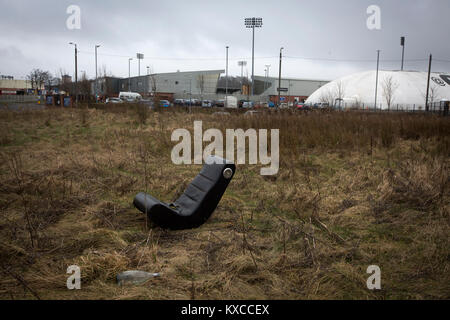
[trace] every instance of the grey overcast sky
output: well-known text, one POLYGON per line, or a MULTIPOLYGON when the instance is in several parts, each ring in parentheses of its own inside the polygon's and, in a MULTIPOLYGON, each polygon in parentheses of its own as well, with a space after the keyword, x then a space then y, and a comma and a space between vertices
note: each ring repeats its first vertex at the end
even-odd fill
MULTIPOLYGON (((280 47, 284 47, 282 73, 284 77, 319 79, 329 80, 355 72, 376 68, 376 50, 381 49, 381 69, 399 69, 401 56, 400 36, 406 36, 405 70, 427 70, 429 53, 434 56, 433 71, 450 72, 450 0, 444 0, 261 0, 228 0, 224 1, 204 0, 125 1, 121 0, 86 1, 64 0, 0 0, 0 74, 23 78, 34 68, 48 70, 54 74, 59 74, 61 69, 72 76, 74 72, 74 53, 70 41, 77 43, 79 48, 78 69, 81 75, 84 70, 91 79, 95 74, 94 45, 100 43, 98 65, 114 75, 128 77, 128 57, 135 57, 138 51, 146 56, 141 62, 141 74, 147 73, 146 66, 151 66, 153 72, 167 72, 215 69, 225 69, 225 47, 229 45, 229 73, 237 76, 241 73, 236 61, 243 59, 248 63, 244 73, 251 74, 251 30, 244 27, 244 17, 263 17, 263 27, 255 30, 255 75, 264 75, 265 65, 270 65, 270 76, 278 76, 278 58, 280 47), (81 30, 69 30, 65 24, 70 15, 65 12, 69 5, 78 5, 81 10, 81 30), (369 5, 377 5, 381 10, 381 30, 368 30, 366 22, 370 15, 366 12, 369 5)), ((131 62, 131 73, 134 77, 138 72, 137 59, 131 62)))

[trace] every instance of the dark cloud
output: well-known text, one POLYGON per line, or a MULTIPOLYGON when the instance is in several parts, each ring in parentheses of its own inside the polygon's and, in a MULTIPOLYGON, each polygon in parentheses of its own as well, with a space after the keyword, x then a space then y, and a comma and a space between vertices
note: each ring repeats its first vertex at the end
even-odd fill
MULTIPOLYGON (((92 77, 95 73, 93 52, 95 44, 101 44, 99 51, 99 66, 104 66, 115 75, 124 76, 128 75, 128 57, 134 57, 136 52, 143 52, 147 58, 141 64, 142 73, 146 72, 146 66, 150 65, 155 72, 169 72, 178 70, 225 69, 225 45, 230 46, 230 74, 241 74, 236 61, 244 57, 248 62, 247 69, 251 74, 251 31, 243 26, 244 17, 258 16, 264 19, 264 27, 255 31, 255 73, 263 76, 265 65, 269 64, 271 75, 277 75, 279 47, 284 46, 283 76, 330 79, 356 71, 375 68, 374 61, 377 49, 381 49, 382 69, 399 69, 401 49, 399 39, 402 34, 406 36, 406 69, 426 70, 428 54, 432 53, 437 60, 433 65, 435 70, 449 72, 450 63, 441 60, 450 60, 450 44, 448 40, 449 18, 448 0, 379 0, 255 1, 99 1, 0 0, 0 29, 2 33, 0 45, 0 73, 23 77, 31 69, 37 67, 56 73, 61 69, 73 73, 73 47, 67 44, 71 41, 76 42, 80 48, 79 71, 85 71, 92 77), (366 26, 366 8, 373 4, 381 7, 381 30, 369 31, 366 26), (70 30, 66 29, 67 7, 73 4, 80 6, 82 21, 81 30, 70 30), (313 59, 304 60, 299 57, 313 59)), ((137 63, 133 60, 132 75, 137 74, 137 63)))

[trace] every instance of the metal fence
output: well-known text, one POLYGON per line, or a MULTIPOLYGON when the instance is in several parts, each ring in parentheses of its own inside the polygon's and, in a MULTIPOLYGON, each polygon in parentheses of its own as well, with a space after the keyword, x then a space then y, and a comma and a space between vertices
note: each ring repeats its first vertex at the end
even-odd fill
POLYGON ((40 100, 40 96, 36 95, 0 95, 0 102, 9 103, 30 103, 34 102, 36 103, 40 100))
MULTIPOLYGON (((341 106, 336 106, 335 109, 340 110, 364 110, 376 112, 376 111, 381 112, 426 112, 426 107, 424 103, 412 104, 393 104, 389 106, 385 104, 379 103, 375 108, 375 104, 366 104, 362 103, 358 105, 352 104, 347 104, 345 103, 341 106)), ((433 112, 440 113, 446 111, 446 104, 442 102, 435 102, 429 104, 429 112, 433 112)), ((447 113, 448 111, 448 103, 447 105, 447 113)))

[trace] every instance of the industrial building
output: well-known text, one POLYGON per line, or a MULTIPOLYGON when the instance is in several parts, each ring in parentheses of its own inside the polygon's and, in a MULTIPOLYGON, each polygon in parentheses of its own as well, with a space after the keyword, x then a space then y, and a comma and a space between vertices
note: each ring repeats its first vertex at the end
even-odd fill
MULTIPOLYGON (((375 91, 376 93, 377 109, 406 110, 425 110, 425 105, 428 80, 428 73, 416 71, 390 71, 380 70, 378 73, 378 85, 376 86, 377 73, 376 70, 357 73, 334 80, 314 92, 306 101, 307 104, 312 105, 320 103, 325 103, 331 106, 338 106, 344 108, 354 108, 375 109, 375 91)), ((432 72, 430 76, 428 103, 434 106, 438 106, 441 102, 450 101, 450 75, 442 73, 436 73, 432 72)))
MULTIPOLYGON (((297 101, 299 102, 304 101, 313 93, 318 89, 330 82, 327 80, 314 80, 308 79, 286 78, 281 78, 280 102, 288 102, 286 103, 297 101)), ((276 103, 278 98, 279 78, 271 77, 255 76, 255 87, 254 91, 256 95, 260 95, 268 97, 269 100, 276 103)))
MULTIPOLYGON (((98 79, 98 91, 100 95, 107 96, 117 96, 119 92, 124 91, 139 92, 143 97, 150 96, 154 93, 160 98, 172 101, 177 98, 186 99, 191 98, 202 99, 223 99, 226 91, 226 82, 222 76, 226 70, 205 70, 203 71, 192 71, 182 72, 162 73, 126 78, 103 77, 98 79)), ((244 84, 248 83, 246 79, 235 78, 229 77, 228 86, 228 94, 236 96, 238 99, 265 100, 277 101, 278 93, 278 78, 272 77, 255 76, 255 96, 248 96, 249 87, 244 84), (242 86, 235 84, 240 82, 239 79, 242 80, 242 86)), ((286 78, 281 78, 281 100, 285 102, 303 101, 317 89, 328 83, 328 80, 317 80, 286 78)), ((94 92, 95 85, 93 82, 92 87, 92 92, 94 92)))
MULTIPOLYGON (((21 80, 15 79, 12 77, 4 76, 0 76, 0 95, 20 95, 31 94, 35 92, 32 88, 31 83, 29 80, 21 80)), ((39 90, 44 89, 43 85, 39 90)))
MULTIPOLYGON (((208 97, 216 94, 218 80, 221 74, 225 72, 224 70, 207 70, 203 71, 194 71, 152 74, 143 76, 124 78, 107 77, 98 79, 98 91, 100 95, 105 95, 109 96, 118 95, 119 92, 124 91, 138 92, 143 96, 149 96, 153 93, 157 94, 159 98, 171 100, 178 98, 198 97, 208 97)), ((92 92, 94 92, 95 85, 93 82, 92 87, 92 92)))

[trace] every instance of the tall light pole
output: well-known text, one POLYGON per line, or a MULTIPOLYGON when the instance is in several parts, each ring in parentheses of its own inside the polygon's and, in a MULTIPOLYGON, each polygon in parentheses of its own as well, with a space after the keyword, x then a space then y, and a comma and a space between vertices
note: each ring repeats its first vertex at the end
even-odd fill
POLYGON ((265 74, 264 77, 264 83, 263 90, 265 93, 266 87, 267 73, 267 69, 268 68, 264 69, 265 74))
POLYGON ((140 78, 140 60, 143 59, 144 59, 144 54, 140 53, 137 53, 136 56, 138 60, 138 75, 140 78))
POLYGON ((262 18, 257 18, 253 17, 251 18, 245 18, 245 24, 246 28, 251 28, 252 30, 252 87, 251 94, 254 95, 254 40, 255 28, 259 28, 262 27, 262 18))
MULTIPOLYGON (((267 71, 266 80, 267 81, 268 81, 270 69, 271 65, 265 65, 267 71)), ((265 87, 264 85, 265 90, 263 91, 265 91, 267 86, 266 85, 267 83, 265 82, 265 87)))
POLYGON ((228 87, 228 52, 229 46, 226 46, 226 83, 225 100, 225 107, 227 107, 227 103, 228 87))
POLYGON ((150 66, 146 66, 147 70, 146 84, 147 88, 147 96, 149 96, 150 90, 149 78, 150 72, 150 66))
POLYGON ((95 99, 97 103, 98 101, 98 83, 97 76, 98 78, 97 69, 97 49, 101 46, 99 45, 95 45, 95 90, 94 95, 95 93, 95 99))
POLYGON ((375 93, 375 103, 374 107, 376 111, 377 105, 377 94, 378 82, 379 66, 379 62, 380 50, 377 50, 377 65, 376 76, 375 93))
POLYGON ((402 54, 401 67, 401 71, 403 71, 404 61, 404 54, 405 42, 405 38, 403 35, 401 38, 402 54))
POLYGON ((429 96, 430 78, 431 73, 432 55, 430 54, 429 60, 429 64, 427 80, 427 86, 426 97, 425 108, 428 113, 429 110, 429 103, 428 105, 429 96))
POLYGON ((282 50, 285 48, 281 47, 280 49, 279 72, 278 90, 278 97, 277 106, 278 108, 280 104, 280 100, 281 84, 281 73, 282 57, 282 50))
POLYGON ((247 62, 245 61, 238 61, 238 66, 242 67, 241 68, 241 93, 242 95, 243 79, 243 67, 247 65, 247 62))
POLYGON ((129 71, 128 84, 128 92, 131 92, 130 87, 131 89, 131 85, 130 72, 130 63, 132 59, 133 61, 133 58, 129 58, 128 60, 128 64, 129 68, 128 67, 129 71))
POLYGON ((77 44, 72 42, 68 43, 71 45, 74 45, 75 51, 75 92, 76 98, 75 97, 76 104, 76 108, 78 105, 78 77, 77 72, 78 74, 77 65, 77 44))

